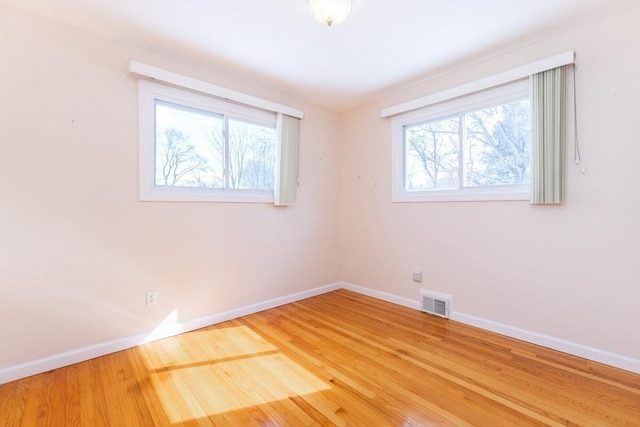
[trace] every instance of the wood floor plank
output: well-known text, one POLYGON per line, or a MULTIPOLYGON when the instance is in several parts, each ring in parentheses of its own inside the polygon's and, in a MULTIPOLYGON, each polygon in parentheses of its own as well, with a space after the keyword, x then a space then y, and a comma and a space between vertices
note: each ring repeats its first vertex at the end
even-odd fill
MULTIPOLYGON (((324 358, 320 348, 306 345, 299 339, 280 341, 278 345, 283 351, 287 351, 304 359, 309 362, 308 368, 320 377, 325 378, 334 385, 339 385, 342 378, 343 387, 351 398, 355 396, 366 401, 375 402, 375 407, 370 409, 373 412, 381 407, 380 403, 386 400, 387 392, 384 384, 379 382, 378 375, 371 376, 371 369, 360 372, 351 364, 337 363, 333 364, 331 359, 324 358), (317 354, 319 358, 310 355, 317 354), (378 388, 377 392, 371 391, 378 388)), ((384 412, 389 416, 394 413, 398 414, 397 418, 402 419, 405 415, 405 409, 412 403, 407 401, 408 393, 403 396, 403 404, 396 407, 386 405, 384 412)), ((281 326, 273 325, 271 329, 264 323, 261 328, 263 336, 268 337, 270 333, 281 330, 281 326)), ((431 417, 421 414, 420 418, 429 425, 435 425, 436 421, 442 421, 443 419, 431 417)), ((422 404, 430 404, 427 400, 418 397, 422 404)), ((338 354, 334 349, 332 355, 338 354)), ((305 336, 312 336, 310 333, 305 336)), ((280 335, 276 333, 274 337, 280 335)), ((353 360, 353 356, 348 359, 353 360)))
POLYGON ((95 359, 0 386, 0 426, 164 426, 168 427, 253 426, 405 426, 640 426, 640 375, 575 357, 344 290, 339 290, 95 359))
POLYGON ((42 422, 40 415, 45 415, 39 413, 40 402, 42 398, 43 379, 45 378, 45 374, 41 374, 32 377, 28 387, 27 394, 22 411, 22 413, 17 425, 26 426, 32 426, 42 422))
MULTIPOLYGON (((476 422, 482 421, 482 414, 492 402, 481 402, 478 397, 470 398, 470 394, 474 391, 466 381, 456 381, 439 370, 422 363, 418 370, 414 364, 403 363, 409 360, 402 353, 391 349, 384 344, 383 340, 374 341, 363 335, 361 331, 355 333, 343 328, 348 326, 344 324, 339 324, 340 330, 336 329, 332 334, 326 333, 336 340, 352 343, 353 358, 363 353, 364 348, 375 348, 379 350, 372 359, 366 361, 363 366, 374 366, 379 373, 385 372, 385 368, 390 368, 391 376, 387 377, 378 375, 378 378, 384 380, 380 387, 395 387, 394 380, 405 379, 406 383, 402 385, 402 390, 397 390, 403 394, 412 393, 416 397, 429 390, 421 387, 415 379, 420 378, 434 388, 448 391, 448 393, 438 393, 431 398, 432 402, 426 402, 421 398, 421 404, 435 411, 439 412, 458 425, 466 425, 465 420, 439 409, 445 407, 456 407, 457 414, 467 413, 474 418, 476 422), (427 376, 427 372, 434 374, 427 376), (469 405, 475 401, 475 405, 469 405)), ((528 412, 524 409, 519 412, 516 420, 507 421, 507 425, 512 425, 516 421, 522 421, 524 413, 528 412)), ((329 331, 334 328, 334 324, 325 324, 322 330, 329 331)), ((357 368, 362 360, 354 363, 357 368)), ((363 368, 360 374, 369 372, 363 368)), ((317 322, 323 321, 316 317, 317 322)), ((536 417, 533 412, 528 413, 536 417)), ((503 416, 507 413, 502 410, 503 416)), ((493 419, 493 425, 497 420, 493 419)), ((485 422, 489 422, 488 418, 485 422)))
POLYGON ((33 378, 27 378, 21 381, 16 381, 0 386, 0 425, 21 425, 28 396, 30 393, 30 386, 33 378))

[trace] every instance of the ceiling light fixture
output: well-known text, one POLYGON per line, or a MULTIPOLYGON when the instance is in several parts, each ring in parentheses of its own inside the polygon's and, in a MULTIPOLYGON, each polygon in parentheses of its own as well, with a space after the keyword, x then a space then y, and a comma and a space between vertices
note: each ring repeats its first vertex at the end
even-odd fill
POLYGON ((345 20, 350 13, 351 5, 351 0, 309 0, 309 7, 316 20, 320 23, 329 27, 337 26, 345 20))

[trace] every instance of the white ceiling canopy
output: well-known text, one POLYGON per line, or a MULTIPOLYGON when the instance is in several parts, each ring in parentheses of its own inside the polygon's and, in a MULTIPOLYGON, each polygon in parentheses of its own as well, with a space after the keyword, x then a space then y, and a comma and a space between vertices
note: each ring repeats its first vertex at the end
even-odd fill
POLYGON ((564 29, 573 28, 636 6, 636 0, 561 0, 551 1, 529 0, 433 0, 353 0, 349 17, 337 27, 327 27, 316 23, 306 0, 171 0, 162 1, 46 0, 18 1, 12 0, 4 2, 66 23, 141 46, 159 46, 181 57, 205 60, 207 64, 218 64, 231 71, 295 93, 312 102, 339 111, 353 107, 396 85, 545 38, 564 29))

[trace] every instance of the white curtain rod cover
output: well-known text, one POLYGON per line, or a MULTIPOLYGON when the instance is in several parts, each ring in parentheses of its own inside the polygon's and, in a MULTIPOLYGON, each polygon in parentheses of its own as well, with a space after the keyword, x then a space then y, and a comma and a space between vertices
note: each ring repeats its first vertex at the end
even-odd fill
POLYGON ((130 72, 140 76, 162 82, 229 100, 243 104, 248 105, 266 110, 284 114, 300 119, 304 117, 303 111, 284 105, 276 103, 229 89, 222 87, 160 68, 133 60, 130 60, 130 64, 129 68, 130 72))
POLYGON ((575 62, 575 51, 572 50, 528 64, 497 74, 432 94, 410 101, 386 108, 381 110, 380 117, 385 118, 421 108, 461 96, 469 94, 510 82, 528 77, 534 74, 565 65, 572 64, 575 62))

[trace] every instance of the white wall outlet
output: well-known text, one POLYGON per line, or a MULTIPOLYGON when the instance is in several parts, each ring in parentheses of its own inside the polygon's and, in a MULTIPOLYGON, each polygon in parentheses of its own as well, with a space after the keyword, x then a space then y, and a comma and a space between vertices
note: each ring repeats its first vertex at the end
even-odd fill
POLYGON ((146 306, 158 304, 157 303, 157 291, 155 290, 149 290, 147 291, 146 292, 146 306))
POLYGON ((412 278, 414 282, 422 283, 422 271, 418 270, 419 271, 414 271, 412 274, 412 278))

